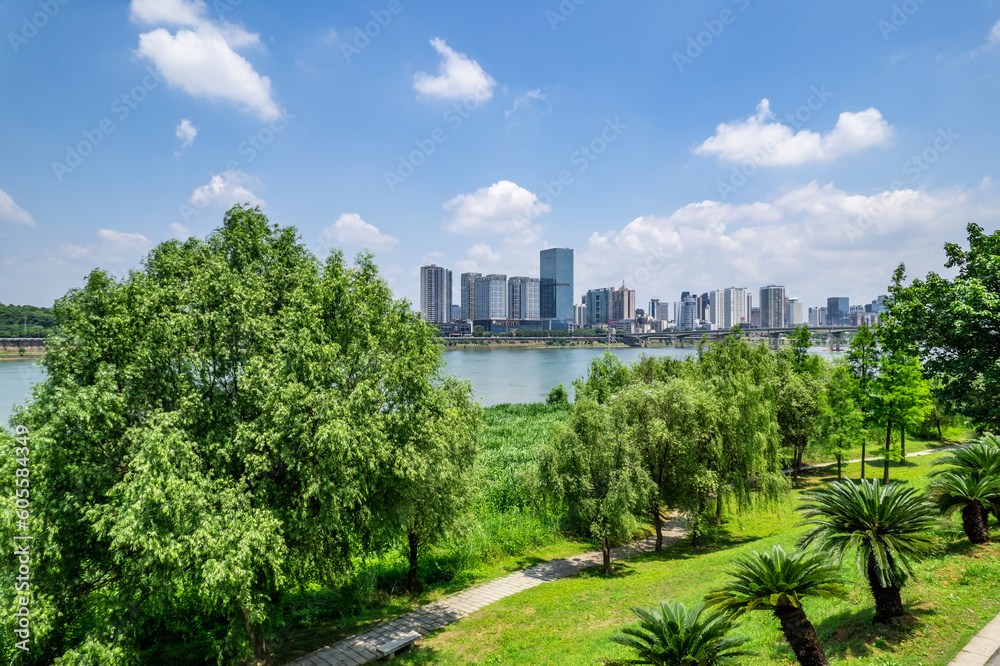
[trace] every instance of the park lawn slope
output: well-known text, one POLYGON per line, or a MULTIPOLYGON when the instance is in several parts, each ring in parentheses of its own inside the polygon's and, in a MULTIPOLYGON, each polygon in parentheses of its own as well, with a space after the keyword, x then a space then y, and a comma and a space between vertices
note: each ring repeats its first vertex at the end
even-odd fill
MULTIPOLYGON (((791 550, 806 528, 796 526, 801 517, 792 508, 798 504, 798 489, 789 501, 767 510, 759 510, 727 523, 714 546, 696 549, 680 543, 660 554, 644 555, 616 564, 614 576, 605 579, 594 568, 571 578, 546 584, 500 601, 423 640, 401 664, 512 664, 592 665, 599 659, 628 658, 629 652, 609 641, 618 628, 634 621, 630 606, 649 607, 662 598, 696 604, 710 590, 725 582, 725 570, 734 558, 752 549, 763 550, 777 543, 791 550)), ((869 664, 881 666, 945 665, 1000 609, 1000 549, 993 545, 971 547, 955 523, 941 525, 942 551, 917 566, 917 578, 903 588, 903 599, 913 616, 902 626, 886 629, 872 628, 873 604, 867 583, 858 579, 853 560, 844 561, 843 576, 849 581, 850 597, 845 601, 808 599, 805 607, 833 664, 869 664)), ((752 638, 749 647, 759 655, 742 659, 739 663, 754 666, 795 664, 793 656, 782 637, 776 620, 767 612, 753 612, 735 633, 752 638)), ((930 455, 892 466, 892 477, 925 487, 930 463, 939 455, 930 455)), ((833 479, 829 470, 816 470, 802 480, 800 489, 833 479)), ((856 479, 860 467, 853 465, 844 468, 847 475, 856 479)), ((881 474, 881 467, 868 472, 881 474)))

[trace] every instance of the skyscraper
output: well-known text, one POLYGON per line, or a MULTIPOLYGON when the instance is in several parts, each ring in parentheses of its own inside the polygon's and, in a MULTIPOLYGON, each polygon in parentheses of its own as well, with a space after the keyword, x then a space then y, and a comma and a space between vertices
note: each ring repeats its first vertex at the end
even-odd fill
POLYGON ((659 307, 660 299, 656 298, 652 298, 650 301, 649 308, 647 315, 654 319, 663 319, 662 313, 660 312, 659 307))
POLYGON ((803 304, 796 298, 788 298, 786 305, 786 327, 797 327, 802 325, 805 321, 803 317, 803 304))
POLYGON ((834 326, 840 326, 847 325, 850 307, 848 297, 829 297, 827 307, 827 325, 834 326))
POLYGON ((760 327, 765 329, 770 328, 781 328, 785 326, 785 286, 772 285, 760 288, 760 327))
POLYGON ((482 277, 482 273, 464 273, 460 275, 461 291, 461 319, 466 320, 473 320, 475 317, 475 283, 476 279, 482 277))
POLYGON ((609 320, 631 320, 635 319, 635 291, 627 288, 624 286, 612 290, 609 313, 609 320))
POLYGON ((475 279, 475 315, 474 320, 482 320, 493 319, 506 320, 508 315, 508 306, 507 299, 508 295, 507 276, 502 274, 491 274, 475 279))
POLYGON ((569 248, 552 248, 540 252, 540 318, 572 322, 574 317, 573 307, 574 303, 574 251, 569 248))
POLYGON ((732 287, 724 289, 724 305, 723 310, 724 318, 723 325, 727 330, 736 325, 750 323, 750 313, 752 305, 750 300, 750 296, 746 288, 738 287, 732 287))
POLYGON ((695 330, 697 326, 697 300, 690 296, 682 298, 681 307, 680 318, 677 322, 677 328, 679 331, 690 330, 695 330))
POLYGON ((586 320, 588 328, 593 328, 607 325, 611 308, 611 297, 613 290, 609 288, 589 290, 586 296, 586 320))
POLYGON ((439 324, 450 322, 452 301, 452 274, 450 270, 432 264, 428 266, 421 266, 421 311, 423 320, 439 324))
POLYGON ((508 319, 515 320, 539 320, 540 278, 522 277, 510 277, 508 281, 508 319))
POLYGON ((708 320, 717 327, 724 327, 725 319, 725 298, 723 290, 716 290, 708 293, 708 299, 709 303, 708 312, 708 320))

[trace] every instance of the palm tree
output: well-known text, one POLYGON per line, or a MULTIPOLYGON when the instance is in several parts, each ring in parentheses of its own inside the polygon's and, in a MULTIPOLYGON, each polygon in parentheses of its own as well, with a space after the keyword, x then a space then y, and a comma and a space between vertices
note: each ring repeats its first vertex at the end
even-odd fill
POLYGON ((809 519, 800 524, 814 526, 799 542, 802 547, 815 542, 841 562, 848 549, 855 548, 859 575, 867 577, 876 605, 875 622, 884 623, 905 615, 899 591, 912 573, 912 563, 933 550, 934 543, 928 531, 934 523, 935 510, 914 488, 898 483, 884 484, 876 479, 858 482, 834 482, 828 486, 804 493, 805 503, 798 508, 809 519))
MULTIPOLYGON (((933 471, 930 476, 937 476, 947 472, 953 472, 965 476, 970 476, 975 482, 984 476, 1000 475, 1000 437, 988 433, 968 446, 953 451, 934 462, 935 466, 946 465, 949 469, 933 471)), ((982 514, 982 520, 988 526, 989 506, 983 506, 980 510, 982 514)), ((1000 501, 994 500, 992 506, 994 514, 1000 521, 1000 501)))
POLYGON ((962 512, 963 528, 970 541, 975 544, 989 543, 990 539, 988 524, 988 511, 992 503, 1000 499, 1000 476, 990 475, 961 475, 954 472, 946 472, 939 475, 931 485, 929 496, 946 516, 952 516, 960 507, 962 512))
POLYGON ((733 563, 736 569, 728 573, 734 580, 706 596, 707 604, 717 607, 732 619, 752 610, 771 610, 780 622, 784 635, 802 666, 825 666, 829 663, 813 626, 805 614, 802 603, 803 597, 814 596, 826 598, 847 596, 842 582, 837 576, 838 567, 832 565, 822 556, 804 551, 788 555, 779 544, 766 553, 754 551, 733 563))
POLYGON ((611 640, 636 650, 639 658, 625 661, 604 661, 606 665, 645 664, 659 666, 710 666, 731 663, 735 658, 756 654, 739 649, 748 640, 744 638, 727 638, 727 633, 737 626, 721 613, 703 614, 704 604, 700 603, 688 610, 683 603, 660 601, 658 607, 647 609, 633 607, 632 611, 640 620, 640 627, 624 627, 621 635, 612 636, 611 640))

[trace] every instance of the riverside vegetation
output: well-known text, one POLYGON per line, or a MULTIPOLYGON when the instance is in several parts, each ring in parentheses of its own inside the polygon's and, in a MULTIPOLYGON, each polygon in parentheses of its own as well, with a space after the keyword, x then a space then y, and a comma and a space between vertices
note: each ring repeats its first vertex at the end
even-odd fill
MULTIPOLYGON (((772 610, 801 663, 824 663, 831 633, 809 608, 812 593, 833 601, 845 592, 830 575, 851 544, 860 567, 839 569, 846 583, 865 576, 880 612, 847 624, 890 627, 909 617, 898 590, 939 554, 948 530, 935 536, 926 521, 924 463, 903 460, 915 434, 989 424, 990 407, 953 384, 967 369, 935 364, 925 376, 921 347, 909 337, 921 326, 903 305, 922 294, 897 273, 887 325, 859 334, 844 362, 832 366, 807 352, 811 338, 804 326, 779 353, 745 343, 738 332, 684 360, 646 357, 630 366, 604 354, 575 385, 576 402, 554 389, 549 405, 477 407, 468 384, 443 376, 433 330, 391 293, 367 254, 349 266, 337 250, 322 262, 304 250, 293 229, 274 226, 258 210, 236 206, 207 240, 169 241, 152 250, 141 268, 119 281, 100 271, 55 304, 59 327, 48 343, 45 380, 13 421, 31 430, 32 651, 13 647, 13 570, 7 570, 0 597, 7 625, 0 646, 13 664, 278 663, 395 612, 504 571, 599 546, 606 554, 602 573, 541 587, 497 605, 535 600, 547 659, 562 661, 566 641, 585 643, 587 660, 609 654, 611 623, 580 641, 586 622, 555 636, 565 614, 543 601, 554 590, 603 590, 601 616, 619 618, 630 605, 655 603, 650 587, 632 588, 622 568, 646 567, 663 581, 671 562, 689 567, 690 584, 671 579, 673 600, 641 616, 647 627, 715 627, 708 633, 723 641, 734 617, 763 604, 772 610), (865 482, 864 493, 901 498, 891 532, 864 543, 848 535, 869 519, 863 494, 851 519, 823 523, 823 507, 840 506, 819 487, 804 497, 814 531, 807 534, 787 521, 791 500, 816 477, 803 460, 836 459, 838 477, 869 476, 872 469, 842 464, 857 447, 880 456, 881 478, 865 482), (607 550, 647 530, 658 535, 665 512, 677 512, 687 523, 690 543, 612 567, 607 550), (760 540, 742 555, 743 589, 726 582, 725 566, 746 538, 760 540), (697 606, 706 593, 719 612, 697 606), (798 541, 816 542, 820 547, 797 552, 798 541), (802 575, 775 578, 790 567, 802 575), (758 598, 742 598, 750 585, 758 598)), ((954 459, 933 490, 939 508, 982 520, 995 499, 992 466, 965 467, 954 459), (948 473, 970 481, 957 486, 948 473)), ((3 434, 4 493, 13 498, 14 439, 3 434)), ((768 629, 745 647, 781 657, 783 640, 768 629)), ((975 266, 985 245, 970 226, 971 252, 951 254, 975 266)), ((448 664, 448 650, 429 648, 407 658, 448 664)), ((532 663, 538 652, 495 651, 512 663, 532 663)), ((4 515, 3 539, 15 533, 13 519, 4 515)), ((463 652, 460 664, 492 658, 463 652)), ((853 481, 829 489, 849 495, 853 481)), ((478 627, 475 617, 456 631, 478 627)))

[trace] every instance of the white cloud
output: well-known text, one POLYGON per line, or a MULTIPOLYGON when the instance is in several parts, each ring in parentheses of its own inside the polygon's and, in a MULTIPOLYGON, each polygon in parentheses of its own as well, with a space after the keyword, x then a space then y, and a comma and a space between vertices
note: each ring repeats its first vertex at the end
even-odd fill
POLYGON ((756 114, 744 120, 719 124, 714 135, 692 150, 696 155, 716 155, 722 160, 734 163, 753 162, 762 166, 800 165, 811 162, 831 160, 872 146, 887 145, 891 142, 894 130, 884 119, 877 109, 871 108, 858 112, 842 112, 835 127, 825 135, 805 129, 796 132, 790 127, 778 122, 767 122, 774 118, 768 99, 763 99, 758 106, 756 114))
POLYGON ((162 26, 140 35, 137 55, 154 63, 170 86, 179 87, 190 95, 214 101, 226 101, 236 103, 256 112, 263 120, 271 120, 281 115, 282 110, 272 97, 270 79, 257 73, 251 63, 235 51, 260 44, 260 35, 224 21, 213 21, 204 17, 205 7, 203 2, 192 3, 181 0, 132 0, 132 16, 134 20, 155 25, 180 26, 174 35, 162 26))
POLYGON ((192 144, 198 133, 197 128, 192 124, 188 118, 184 118, 177 127, 175 131, 177 138, 181 139, 182 143, 181 147, 177 152, 178 155, 192 144))
POLYGON ((195 189, 189 200, 190 204, 200 210, 212 205, 220 206, 227 208, 238 203, 247 203, 264 206, 264 202, 244 185, 255 180, 241 171, 227 171, 212 177, 209 183, 195 189))
POLYGON ((35 221, 31 214, 16 204, 11 196, 0 188, 0 222, 18 224, 29 226, 35 226, 35 221))
POLYGON ((503 258, 502 254, 485 243, 478 243, 467 250, 467 256, 471 259, 478 262, 490 262, 494 263, 498 262, 503 258))
POLYGON ((185 240, 191 236, 190 228, 180 223, 172 223, 170 227, 173 237, 179 240, 185 240))
POLYGON ((429 42, 442 57, 438 76, 434 76, 422 71, 416 73, 413 87, 420 95, 448 100, 474 100, 478 102, 489 100, 497 83, 477 62, 468 58, 465 54, 459 53, 448 47, 443 39, 435 38, 429 42))
POLYGON ((365 247, 372 250, 388 250, 395 246, 398 241, 395 237, 383 233, 376 227, 366 222, 358 214, 342 214, 334 224, 325 228, 322 233, 323 240, 330 244, 344 244, 365 247))
POLYGON ((109 254, 114 256, 123 255, 134 255, 148 251, 152 246, 152 242, 141 233, 130 233, 101 228, 97 235, 103 249, 109 254))
POLYGON ((545 102, 551 110, 551 104, 549 104, 547 96, 538 89, 534 89, 516 97, 511 108, 505 110, 505 118, 509 118, 517 111, 522 108, 526 108, 531 106, 532 101, 538 101, 545 102))
POLYGON ((1000 21, 998 21, 993 27, 988 38, 987 48, 993 48, 1000 45, 1000 21))
POLYGON ((768 283, 784 284, 792 295, 801 297, 808 308, 833 295, 849 295, 857 303, 885 292, 895 266, 904 261, 912 278, 932 270, 940 272, 945 257, 941 248, 946 241, 962 242, 967 221, 989 224, 1000 214, 1000 198, 988 180, 976 188, 912 189, 856 194, 814 182, 779 193, 770 200, 740 205, 711 201, 687 204, 665 217, 649 216, 638 217, 616 231, 592 234, 586 249, 577 254, 578 291, 625 282, 644 298, 655 296, 671 301, 683 290, 706 291, 733 285, 749 287, 756 300, 756 289, 768 283))
POLYGON ((448 257, 445 253, 437 251, 431 251, 426 254, 421 258, 421 262, 426 265, 427 264, 436 264, 442 261, 448 257))
POLYGON ((474 192, 457 196, 443 204, 443 209, 454 212, 452 222, 446 226, 446 230, 464 234, 488 233, 509 235, 511 241, 522 244, 530 243, 537 238, 537 230, 532 222, 538 216, 551 210, 550 205, 539 202, 537 195, 508 180, 502 180, 488 187, 478 189, 474 192))

